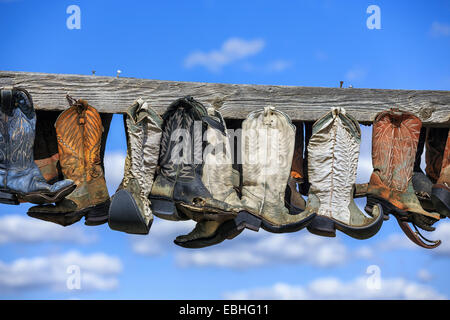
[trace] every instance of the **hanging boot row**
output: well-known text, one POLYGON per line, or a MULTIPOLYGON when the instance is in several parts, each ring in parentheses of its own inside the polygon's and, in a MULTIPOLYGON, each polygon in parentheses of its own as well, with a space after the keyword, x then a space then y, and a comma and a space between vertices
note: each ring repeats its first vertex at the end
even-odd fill
POLYGON ((161 117, 152 109, 150 103, 142 99, 136 100, 123 116, 127 145, 123 180, 110 200, 105 180, 103 161, 107 136, 112 115, 100 114, 84 100, 77 100, 67 96, 69 108, 63 112, 34 110, 31 97, 24 89, 1 89, 0 164, 0 203, 16 204, 27 201, 39 205, 29 208, 28 216, 67 226, 86 218, 84 224, 94 226, 107 222, 112 230, 134 234, 149 234, 154 217, 172 221, 193 220, 197 224, 189 234, 177 236, 173 243, 186 248, 200 248, 215 245, 240 235, 244 229, 277 233, 296 232, 304 229, 319 236, 336 237, 336 230, 356 239, 367 239, 376 235, 390 215, 394 216, 405 235, 419 246, 430 249, 439 246, 440 240, 428 240, 419 230, 433 231, 438 220, 449 216, 450 192, 450 134, 448 128, 423 128, 420 119, 412 113, 391 109, 379 113, 373 122, 372 153, 373 172, 368 184, 355 184, 362 133, 359 124, 344 108, 333 108, 314 123, 292 122, 287 114, 270 106, 249 113, 246 119, 226 122, 218 110, 204 105, 188 95, 173 102, 161 117), (362 212, 355 203, 356 197, 367 197, 367 204, 362 212), (424 148, 426 164, 424 173, 419 166, 424 148))

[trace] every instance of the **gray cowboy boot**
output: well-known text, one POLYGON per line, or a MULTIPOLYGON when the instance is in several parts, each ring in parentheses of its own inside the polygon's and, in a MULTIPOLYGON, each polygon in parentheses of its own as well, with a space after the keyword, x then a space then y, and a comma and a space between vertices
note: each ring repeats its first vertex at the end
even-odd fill
POLYGON ((109 211, 109 219, 108 223, 111 229, 134 234, 148 234, 153 221, 153 217, 148 197, 152 188, 153 181, 157 165, 160 146, 162 119, 144 100, 140 98, 129 108, 124 116, 127 138, 127 155, 125 161, 124 176, 121 184, 112 199, 109 211))
POLYGON ((381 206, 377 205, 372 212, 372 217, 368 217, 359 210, 353 199, 354 194, 361 136, 359 124, 354 118, 347 114, 343 108, 331 108, 333 109, 315 122, 308 147, 308 176, 311 184, 306 208, 306 212, 318 214, 308 226, 308 230, 312 233, 323 236, 334 237, 337 229, 354 238, 361 239, 370 238, 378 232, 383 222, 383 216, 381 206))
MULTIPOLYGON (((232 163, 232 156, 229 138, 225 122, 221 114, 213 108, 207 108, 208 114, 213 120, 219 123, 215 126, 208 125, 206 132, 207 145, 204 154, 204 160, 202 182, 216 200, 223 201, 235 209, 236 213, 242 208, 241 202, 234 187, 235 187, 234 178, 237 175, 233 172, 232 163), (224 131, 217 129, 223 127, 224 131)), ((244 228, 238 228, 232 220, 221 222, 209 220, 201 220, 189 234, 178 236, 174 241, 175 244, 187 248, 200 248, 217 244, 227 239, 232 239, 242 232, 244 228)), ((239 186, 238 180, 236 185, 239 186)))
POLYGON ((236 219, 243 219, 247 221, 246 227, 256 231, 261 227, 267 231, 276 233, 295 232, 307 226, 314 217, 315 213, 299 212, 294 212, 285 207, 286 190, 288 186, 294 150, 295 129, 288 115, 272 107, 266 107, 262 110, 251 112, 243 122, 242 127, 243 185, 241 200, 245 210, 241 211, 236 219))
POLYGON ((150 196, 151 206, 154 215, 167 220, 183 220, 192 219, 196 221, 205 220, 213 220, 221 222, 233 218, 235 214, 232 207, 224 202, 215 199, 202 182, 203 166, 202 154, 204 149, 203 134, 207 125, 218 126, 217 122, 209 117, 205 108, 201 103, 188 96, 177 100, 170 105, 163 116, 163 128, 158 168, 156 178, 153 184, 150 196))
POLYGON ((19 201, 40 204, 56 202, 72 192, 76 187, 72 180, 67 180, 59 181, 51 185, 44 178, 34 160, 33 153, 33 147, 35 138, 36 116, 31 96, 26 90, 18 88, 1 90, 0 125, 0 202, 11 204, 18 204, 19 201))

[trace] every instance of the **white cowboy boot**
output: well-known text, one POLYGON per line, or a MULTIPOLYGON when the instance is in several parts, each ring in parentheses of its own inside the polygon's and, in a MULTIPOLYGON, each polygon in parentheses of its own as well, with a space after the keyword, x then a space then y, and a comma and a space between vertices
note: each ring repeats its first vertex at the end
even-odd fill
POLYGON ((318 214, 308 226, 308 230, 312 233, 324 236, 334 237, 337 229, 352 237, 359 239, 366 239, 376 234, 383 224, 383 217, 381 206, 375 206, 371 217, 364 215, 357 207, 353 199, 355 186, 361 136, 359 124, 354 118, 347 114, 343 108, 331 108, 333 109, 314 123, 312 134, 308 146, 308 177, 311 184, 307 204, 305 211, 318 214))

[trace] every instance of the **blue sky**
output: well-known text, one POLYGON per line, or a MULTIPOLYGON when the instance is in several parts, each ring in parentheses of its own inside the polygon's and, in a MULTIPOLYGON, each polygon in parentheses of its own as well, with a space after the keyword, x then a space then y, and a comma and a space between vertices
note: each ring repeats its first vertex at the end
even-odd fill
MULTIPOLYGON (((450 83, 450 3, 446 1, 346 1, 344 6, 340 1, 172 1, 168 2, 136 1, 56 1, 0 0, 0 26, 4 35, 0 58, 0 70, 77 74, 115 75, 119 68, 122 76, 165 80, 337 87, 342 79, 345 87, 407 89, 431 89, 448 90, 450 83), (66 27, 67 7, 74 4, 81 8, 81 30, 70 30, 66 27), (381 12, 381 30, 367 29, 368 5, 379 5, 381 12)), ((441 247, 433 251, 417 248, 408 242, 393 219, 385 223, 381 231, 372 239, 360 241, 341 235, 334 239, 317 237, 305 231, 283 235, 246 231, 237 238, 207 249, 193 250, 179 248, 171 242, 177 235, 185 233, 193 226, 192 222, 155 221, 148 236, 132 236, 109 230, 108 226, 88 227, 81 222, 66 228, 27 218, 28 204, 18 206, 0 205, 0 298, 38 299, 210 299, 233 298, 423 298, 434 299, 450 297, 450 277, 446 271, 450 266, 450 223, 442 220, 431 237, 443 240, 441 247), (82 278, 81 289, 69 290, 66 285, 68 265, 79 265, 82 278), (381 277, 381 287, 369 289, 371 274, 366 272, 369 266, 375 266, 381 277)), ((112 195, 121 179, 126 148, 121 116, 115 115, 111 126, 105 160, 109 191, 112 195)), ((367 181, 371 172, 370 147, 371 128, 364 126, 358 174, 358 182, 367 181)), ((357 200, 360 207, 364 206, 364 200, 357 200)))

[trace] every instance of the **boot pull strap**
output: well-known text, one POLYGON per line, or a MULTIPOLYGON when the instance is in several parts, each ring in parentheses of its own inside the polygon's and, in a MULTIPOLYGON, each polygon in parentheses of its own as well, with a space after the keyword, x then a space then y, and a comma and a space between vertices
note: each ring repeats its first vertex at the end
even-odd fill
POLYGON ((86 100, 79 99, 77 100, 67 94, 66 97, 70 106, 75 107, 78 114, 78 124, 80 125, 84 125, 86 121, 85 116, 85 112, 88 106, 88 104, 86 100))
POLYGON ((267 106, 265 107, 264 108, 264 118, 263 122, 264 124, 269 126, 273 124, 273 118, 272 120, 270 116, 272 116, 275 110, 275 107, 271 106, 267 106))

